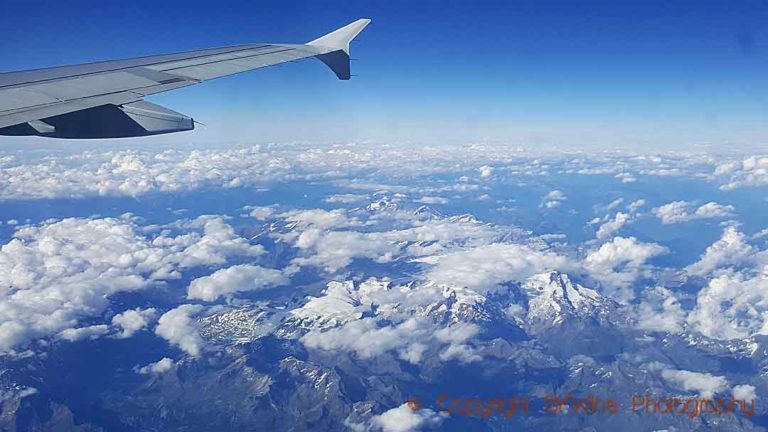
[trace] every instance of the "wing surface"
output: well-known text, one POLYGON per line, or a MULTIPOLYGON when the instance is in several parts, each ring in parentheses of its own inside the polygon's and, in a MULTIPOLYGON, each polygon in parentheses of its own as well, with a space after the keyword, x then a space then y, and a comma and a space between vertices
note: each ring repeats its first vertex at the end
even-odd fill
MULTIPOLYGON (((204 81, 292 61, 316 57, 328 65, 340 79, 349 79, 349 43, 371 20, 361 19, 306 44, 253 44, 78 65, 0 74, 0 135, 6 127, 16 131, 26 123, 37 121, 48 123, 45 119, 108 105, 121 106, 139 101, 146 96, 197 84, 204 81)), ((33 134, 56 137, 56 133, 45 127, 46 133, 33 134)))

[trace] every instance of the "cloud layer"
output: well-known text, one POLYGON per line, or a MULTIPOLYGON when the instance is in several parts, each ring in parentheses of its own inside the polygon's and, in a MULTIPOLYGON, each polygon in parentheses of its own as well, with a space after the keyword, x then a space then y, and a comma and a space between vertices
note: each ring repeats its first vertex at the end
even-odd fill
MULTIPOLYGON (((108 218, 51 220, 40 225, 20 227, 10 241, 0 248, 0 350, 8 351, 25 344, 36 338, 60 333, 67 340, 77 339, 86 334, 95 334, 96 329, 76 329, 81 319, 99 316, 108 307, 110 296, 121 292, 143 290, 160 281, 178 278, 182 270, 198 266, 223 264, 232 256, 257 256, 263 253, 263 249, 234 234, 233 230, 222 218, 206 217, 182 223, 180 234, 174 235, 169 231, 145 232, 134 219, 127 217, 122 219, 108 218)), ((114 318, 114 324, 120 328, 122 336, 129 336, 148 323, 148 311, 123 312, 114 318)))

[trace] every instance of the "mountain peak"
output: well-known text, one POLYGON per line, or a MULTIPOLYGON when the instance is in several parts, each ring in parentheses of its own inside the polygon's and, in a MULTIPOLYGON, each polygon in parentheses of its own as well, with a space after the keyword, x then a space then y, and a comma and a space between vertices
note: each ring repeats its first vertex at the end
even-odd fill
POLYGON ((571 318, 598 318, 615 308, 614 302, 602 296, 596 291, 573 282, 568 275, 553 271, 532 276, 522 284, 522 288, 528 298, 527 321, 550 325, 559 325, 571 318))

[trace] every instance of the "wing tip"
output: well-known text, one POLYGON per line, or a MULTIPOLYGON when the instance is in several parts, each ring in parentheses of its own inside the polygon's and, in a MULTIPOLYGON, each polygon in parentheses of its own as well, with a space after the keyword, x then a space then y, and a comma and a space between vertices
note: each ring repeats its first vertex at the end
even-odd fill
POLYGON ((319 46, 330 48, 337 50, 342 50, 349 55, 349 43, 371 23, 371 19, 365 18, 361 18, 345 26, 333 31, 310 42, 306 45, 319 46))
POLYGON ((306 44, 323 50, 316 57, 328 66, 336 75, 341 80, 349 80, 351 77, 349 53, 349 45, 351 41, 371 23, 371 19, 365 18, 361 18, 347 25, 327 34, 306 44))

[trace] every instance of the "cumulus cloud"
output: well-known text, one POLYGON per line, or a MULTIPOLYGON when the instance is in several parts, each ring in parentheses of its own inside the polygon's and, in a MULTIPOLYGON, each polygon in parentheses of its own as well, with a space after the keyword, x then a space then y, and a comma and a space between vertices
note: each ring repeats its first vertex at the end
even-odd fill
POLYGON ((332 217, 335 223, 324 222, 332 216, 326 215, 321 223, 308 223, 304 218, 300 224, 294 219, 289 222, 288 227, 292 230, 285 234, 276 234, 277 238, 294 243, 303 252, 291 262, 300 266, 319 266, 330 272, 334 272, 349 265, 354 259, 366 258, 381 263, 389 262, 402 256, 413 257, 432 255, 448 249, 474 243, 483 243, 500 236, 499 231, 488 225, 479 223, 470 217, 443 218, 404 212, 397 212, 393 215, 398 224, 405 225, 400 229, 381 231, 371 231, 380 226, 381 219, 370 219, 365 224, 368 231, 362 232, 347 229, 354 226, 362 226, 362 222, 346 216, 344 212, 340 210, 334 212, 332 217))
POLYGON ((722 274, 710 280, 706 287, 702 288, 697 295, 696 306, 689 314, 688 321, 692 328, 709 337, 719 339, 734 339, 747 337, 758 334, 768 334, 768 274, 765 270, 754 277, 747 277, 741 274, 733 273, 722 274))
POLYGON ((609 212, 614 209, 620 205, 624 202, 624 198, 616 198, 606 206, 605 206, 604 210, 609 212))
POLYGON ((690 392, 696 392, 702 398, 712 398, 715 394, 720 393, 728 389, 728 382, 725 377, 712 375, 713 374, 694 372, 685 370, 665 369, 661 373, 662 377, 671 385, 682 390, 690 392))
POLYGON ((443 255, 429 257, 419 261, 434 264, 433 268, 427 273, 427 277, 436 283, 454 286, 464 286, 480 292, 490 290, 502 282, 511 281, 522 281, 535 274, 551 270, 572 268, 572 265, 568 259, 553 252, 539 251, 524 245, 501 243, 495 243, 457 251, 443 255))
POLYGON ((688 211, 690 203, 683 201, 675 201, 670 203, 669 203, 653 209, 653 213, 662 220, 662 223, 667 224, 682 222, 688 219, 689 216, 688 211))
POLYGON ((427 204, 446 204, 450 201, 447 199, 442 197, 432 196, 425 196, 418 199, 417 202, 427 204))
POLYGON ((251 291, 288 284, 289 279, 282 271, 254 265, 247 265, 243 264, 221 269, 210 275, 193 280, 188 289, 187 298, 192 299, 200 299, 206 301, 214 301, 222 296, 229 296, 238 292, 251 291))
POLYGON ((362 359, 367 359, 398 348, 402 355, 410 344, 414 343, 413 338, 415 332, 424 324, 414 318, 395 326, 386 326, 379 328, 377 320, 373 318, 366 318, 350 322, 342 326, 322 332, 318 331, 309 332, 301 339, 305 346, 316 349, 353 351, 362 359))
POLYGON ((637 181, 636 177, 630 173, 626 172, 622 172, 615 175, 615 178, 619 179, 622 183, 633 183, 637 181))
POLYGON ((674 201, 656 208, 652 210, 655 215, 660 218, 663 224, 675 224, 699 219, 720 218, 725 218, 733 216, 735 209, 732 205, 724 205, 714 202, 709 202, 700 206, 691 212, 694 203, 687 201, 674 201))
POLYGON ((410 408, 406 403, 396 408, 391 409, 379 415, 373 416, 370 422, 374 430, 378 430, 384 432, 415 432, 435 428, 443 421, 444 417, 429 409, 422 409, 415 411, 410 408))
POLYGON ((208 186, 231 187, 262 182, 272 179, 281 178, 289 174, 291 165, 285 161, 263 152, 258 146, 244 149, 233 149, 224 151, 208 150, 146 152, 130 151, 85 152, 68 156, 46 158, 35 162, 2 167, 0 171, 0 183, 5 185, 0 194, 4 197, 26 198, 88 196, 136 196, 156 191, 171 192, 197 189, 208 186))
MULTIPOLYGON (((50 154, 37 158, 32 155, 23 159, 12 156, 0 157, 0 198, 44 198, 98 196, 136 196, 156 192, 171 192, 197 190, 202 188, 259 186, 277 181, 314 180, 331 179, 360 190, 388 190, 394 192, 405 192, 413 188, 392 184, 379 184, 359 179, 349 180, 357 176, 364 177, 373 172, 399 177, 475 171, 484 180, 489 168, 522 176, 544 176, 554 169, 581 174, 614 174, 623 181, 632 181, 637 174, 652 175, 712 174, 701 170, 702 163, 712 163, 704 156, 689 155, 684 158, 673 155, 628 158, 626 154, 604 155, 595 154, 563 161, 560 156, 544 155, 534 149, 524 151, 504 144, 418 146, 406 145, 389 145, 355 142, 330 146, 319 146, 311 143, 275 144, 199 149, 170 149, 139 151, 88 151, 72 154, 50 154), (338 180, 343 173, 345 180, 338 180)), ((733 185, 766 184, 762 158, 750 158, 733 170, 722 170, 715 176, 733 185)))
POLYGON ((697 276, 704 276, 726 265, 734 265, 761 258, 764 254, 760 253, 748 243, 745 235, 732 226, 730 226, 725 229, 721 238, 707 248, 698 261, 686 267, 685 271, 689 274, 697 276))
MULTIPOLYGON (((362 318, 363 314, 370 309, 371 300, 362 298, 360 291, 355 289, 355 284, 351 281, 330 281, 320 297, 309 297, 307 302, 301 307, 289 312, 291 319, 303 326, 310 326, 316 329, 334 327, 344 323, 362 318)), ((368 284, 377 282, 371 280, 363 282, 362 293, 369 291, 368 284)))
POLYGON ((661 287, 656 287, 644 290, 642 300, 637 306, 636 318, 638 329, 659 332, 674 333, 680 333, 683 329, 686 318, 686 314, 675 295, 668 289, 661 287))
POLYGON ((736 209, 731 205, 724 205, 714 202, 709 202, 697 208, 693 215, 695 219, 716 218, 724 218, 731 217, 736 209))
POLYGON ((327 210, 321 209, 310 209, 308 210, 295 210, 283 213, 280 216, 287 221, 292 228, 299 230, 304 230, 309 228, 320 229, 320 230, 355 226, 359 226, 360 222, 353 218, 348 217, 344 209, 327 210))
POLYGON ((492 176, 493 172, 493 167, 486 165, 484 165, 480 167, 479 166, 478 171, 481 177, 486 178, 492 176))
POLYGON ((429 320, 422 318, 410 318, 400 323, 392 325, 381 322, 376 318, 370 317, 348 322, 340 326, 326 330, 313 330, 304 335, 301 340, 306 347, 316 349, 354 352, 360 359, 368 359, 391 351, 396 353, 400 359, 416 364, 420 362, 427 347, 431 345, 441 349, 441 357, 444 360, 456 359, 463 362, 469 362, 481 359, 466 342, 481 330, 474 324, 462 323, 455 324, 453 329, 439 329, 429 320))
POLYGON ((70 328, 62 331, 58 334, 58 338, 72 342, 87 339, 95 339, 109 332, 109 326, 101 324, 103 325, 95 325, 78 328, 70 328))
POLYGON ((730 225, 724 231, 722 237, 707 248, 698 261, 686 267, 685 271, 690 275, 710 277, 706 286, 698 292, 695 306, 688 315, 687 321, 693 329, 709 337, 719 339, 732 339, 748 337, 758 334, 768 334, 768 252, 759 249, 747 243, 746 236, 730 225))
POLYGON ((768 184, 768 156, 752 156, 739 161, 729 161, 718 163, 715 168, 714 175, 724 181, 721 189, 730 190, 742 187, 749 187, 762 186, 768 184))
POLYGON ((137 308, 132 310, 128 310, 115 315, 112 319, 112 325, 121 328, 122 330, 117 337, 122 338, 128 338, 137 332, 147 327, 154 319, 157 311, 153 308, 143 309, 137 308))
POLYGON ((648 268, 645 262, 654 257, 666 253, 668 249, 656 244, 639 242, 635 237, 615 237, 587 255, 584 261, 584 266, 593 278, 598 280, 607 288, 611 289, 615 298, 621 301, 627 301, 632 299, 634 295, 630 287, 648 268))
POLYGON ((275 214, 276 210, 274 206, 246 206, 244 210, 249 211, 249 216, 258 220, 263 221, 268 219, 275 214))
POLYGON ((158 375, 172 370, 175 365, 172 359, 165 357, 160 360, 156 362, 152 363, 136 369, 135 370, 137 373, 142 374, 158 375))
POLYGON ((199 356, 203 347, 203 341, 199 333, 197 324, 193 317, 197 315, 203 310, 203 306, 197 305, 186 304, 177 307, 167 312, 160 317, 155 332, 157 335, 169 341, 172 345, 176 346, 190 355, 194 357, 199 356))
POLYGON ((734 399, 739 400, 753 401, 757 398, 756 396, 755 387, 750 385, 737 385, 732 388, 732 395, 734 399))
POLYGON ((202 230, 202 237, 197 232, 172 238, 161 237, 153 239, 153 244, 161 245, 173 249, 183 248, 180 253, 174 255, 174 259, 178 259, 180 265, 187 268, 205 265, 218 265, 225 264, 230 257, 237 256, 247 256, 254 257, 264 254, 263 246, 251 244, 245 239, 237 235, 231 225, 227 224, 225 219, 220 216, 202 216, 194 220, 181 224, 182 229, 202 230))
POLYGON ((765 228, 755 233, 750 237, 755 240, 760 239, 762 239, 768 237, 768 228, 765 228))
POLYGON ((57 334, 65 329, 76 328, 80 319, 99 316, 108 306, 110 296, 120 292, 145 289, 157 281, 179 277, 181 270, 194 266, 220 264, 232 256, 255 256, 264 252, 260 246, 251 245, 220 218, 206 217, 181 224, 179 235, 173 236, 171 230, 156 232, 146 231, 130 218, 79 219, 49 220, 40 225, 20 227, 12 239, 0 248, 0 350, 9 351, 36 338, 57 334))
POLYGON ((315 253, 307 256, 295 258, 292 263, 303 266, 310 265, 323 267, 327 272, 334 272, 348 265, 356 258, 367 258, 381 263, 391 261, 401 249, 401 245, 395 241, 395 237, 380 233, 362 233, 354 231, 338 231, 324 232, 317 230, 309 230, 302 233, 297 242, 298 247, 315 253))
POLYGON ((350 204, 359 202, 367 200, 370 198, 369 195, 359 194, 336 194, 328 196, 324 200, 325 202, 330 203, 350 204))
POLYGON ((544 197, 542 201, 541 206, 549 209, 558 207, 567 199, 566 195, 562 191, 556 190, 552 190, 544 197))
POLYGON ((619 230, 631 220, 631 218, 629 214, 621 212, 617 212, 614 218, 606 222, 600 226, 596 233, 596 237, 599 239, 603 239, 608 237, 612 235, 619 230))
POLYGON ((473 345, 473 341, 482 328, 464 320, 466 311, 485 301, 485 297, 465 288, 439 286, 429 281, 403 286, 393 285, 389 280, 372 278, 359 283, 350 281, 329 283, 322 296, 310 298, 302 307, 290 312, 289 316, 290 328, 299 328, 309 331, 304 342, 318 349, 352 352, 364 359, 390 352, 405 361, 417 364, 427 359, 453 360, 465 363, 481 360, 473 345), (377 341, 370 343, 358 338, 362 335, 376 335, 377 341))
POLYGON ((634 201, 627 205, 627 209, 631 212, 634 212, 638 210, 646 204, 646 201, 643 199, 639 199, 634 201))

